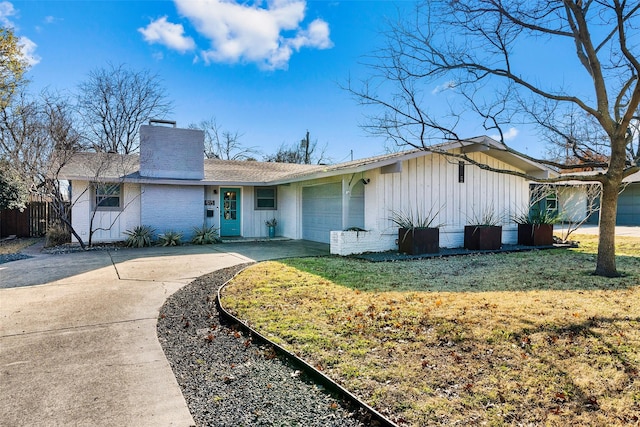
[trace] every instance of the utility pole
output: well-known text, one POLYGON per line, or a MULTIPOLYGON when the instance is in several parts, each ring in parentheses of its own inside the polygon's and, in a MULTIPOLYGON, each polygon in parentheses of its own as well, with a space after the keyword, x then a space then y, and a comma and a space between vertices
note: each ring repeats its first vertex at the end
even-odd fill
POLYGON ((304 146, 305 150, 304 164, 310 164, 309 153, 310 138, 309 131, 307 130, 305 139, 301 140, 301 145, 304 146))

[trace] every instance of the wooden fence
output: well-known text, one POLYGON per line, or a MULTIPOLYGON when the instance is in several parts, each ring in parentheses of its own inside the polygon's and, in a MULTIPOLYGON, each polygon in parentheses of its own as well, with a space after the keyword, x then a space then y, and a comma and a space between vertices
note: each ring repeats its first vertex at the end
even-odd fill
MULTIPOLYGON (((45 201, 30 201, 23 210, 4 210, 0 211, 0 237, 5 237, 15 235, 18 237, 39 237, 45 235, 49 226, 60 218, 54 208, 53 202, 45 201)), ((70 219, 70 203, 65 203, 63 208, 70 219)))

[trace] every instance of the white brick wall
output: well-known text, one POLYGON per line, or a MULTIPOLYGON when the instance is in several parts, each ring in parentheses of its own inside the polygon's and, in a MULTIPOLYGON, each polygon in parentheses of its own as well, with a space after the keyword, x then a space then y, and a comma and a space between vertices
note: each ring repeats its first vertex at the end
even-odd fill
POLYGON ((193 235, 193 227, 201 227, 205 221, 204 186, 151 185, 145 183, 142 187, 141 204, 141 225, 150 226, 156 230, 156 235, 168 231, 183 232, 183 241, 189 241, 193 235))
MULTIPOLYGON (((372 252, 382 252, 386 251, 397 250, 398 246, 396 242, 398 237, 397 229, 383 232, 373 230, 364 232, 348 231, 331 231, 330 252, 331 254, 343 256, 372 252)), ((464 243, 464 228, 448 228, 444 227, 440 229, 440 247, 453 248, 462 247, 464 243)), ((517 244, 517 226, 503 226, 502 240, 503 244, 517 244)))
POLYGON ((377 230, 365 231, 367 232, 357 231, 331 231, 330 246, 330 253, 343 256, 354 254, 359 254, 369 252, 382 252, 390 250, 397 249, 397 234, 389 233, 383 233, 377 230))
POLYGON ((161 126, 142 125, 140 129, 140 173, 143 177, 189 179, 204 179, 204 134, 202 130, 172 128, 161 126))
MULTIPOLYGON (((440 227, 440 247, 447 248, 459 248, 464 246, 464 227, 440 227)), ((502 225, 502 244, 517 244, 517 225, 502 225)))

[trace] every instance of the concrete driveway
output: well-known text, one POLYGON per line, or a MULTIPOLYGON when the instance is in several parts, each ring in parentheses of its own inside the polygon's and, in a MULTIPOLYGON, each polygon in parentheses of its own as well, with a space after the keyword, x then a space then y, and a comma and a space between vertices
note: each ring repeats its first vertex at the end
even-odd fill
POLYGON ((237 243, 200 247, 127 249, 51 255, 34 254, 34 258, 0 264, 0 319, 0 425, 5 426, 189 426, 195 424, 156 336, 156 321, 161 307, 168 296, 197 277, 216 270, 246 262, 297 256, 329 254, 328 245, 299 241, 237 243))

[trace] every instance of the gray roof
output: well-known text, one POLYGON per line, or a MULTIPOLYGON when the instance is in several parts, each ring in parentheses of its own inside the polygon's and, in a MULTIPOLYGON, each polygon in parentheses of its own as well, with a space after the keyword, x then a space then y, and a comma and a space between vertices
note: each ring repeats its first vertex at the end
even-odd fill
POLYGON ((105 180, 139 177, 139 172, 140 166, 139 159, 139 155, 135 154, 125 155, 110 153, 81 152, 74 154, 72 158, 62 167, 59 178, 71 180, 76 179, 90 180, 95 179, 105 180))
POLYGON ((217 159, 206 159, 204 164, 205 176, 206 181, 218 182, 223 183, 227 182, 240 183, 268 183, 276 181, 286 180, 290 176, 304 175, 322 170, 323 166, 317 165, 307 165, 284 163, 268 162, 246 161, 221 160, 217 159))
POLYGON ((62 169, 61 178, 71 180, 91 180, 97 178, 101 180, 117 180, 124 179, 131 182, 192 185, 217 185, 273 185, 351 173, 357 173, 389 165, 413 158, 439 152, 455 149, 470 149, 478 146, 487 154, 514 166, 529 173, 547 174, 552 172, 546 167, 510 152, 504 150, 504 146, 488 137, 478 137, 467 140, 449 142, 432 147, 430 151, 416 149, 360 159, 333 165, 305 165, 285 163, 204 159, 204 180, 188 180, 153 178, 141 176, 139 158, 138 154, 125 155, 102 153, 79 153, 62 169))
MULTIPOLYGON (((325 166, 317 165, 306 165, 283 163, 247 161, 237 161, 213 159, 204 159, 204 179, 200 181, 189 180, 189 184, 215 183, 226 184, 268 184, 272 182, 285 180, 290 176, 299 176, 322 170, 325 166)), ((124 179, 131 182, 152 182, 165 183, 173 181, 185 184, 188 183, 175 179, 149 178, 140 175, 140 160, 137 154, 124 155, 109 153, 95 153, 84 152, 75 154, 71 160, 61 170, 60 178, 70 180, 93 180, 110 181, 124 179)))

